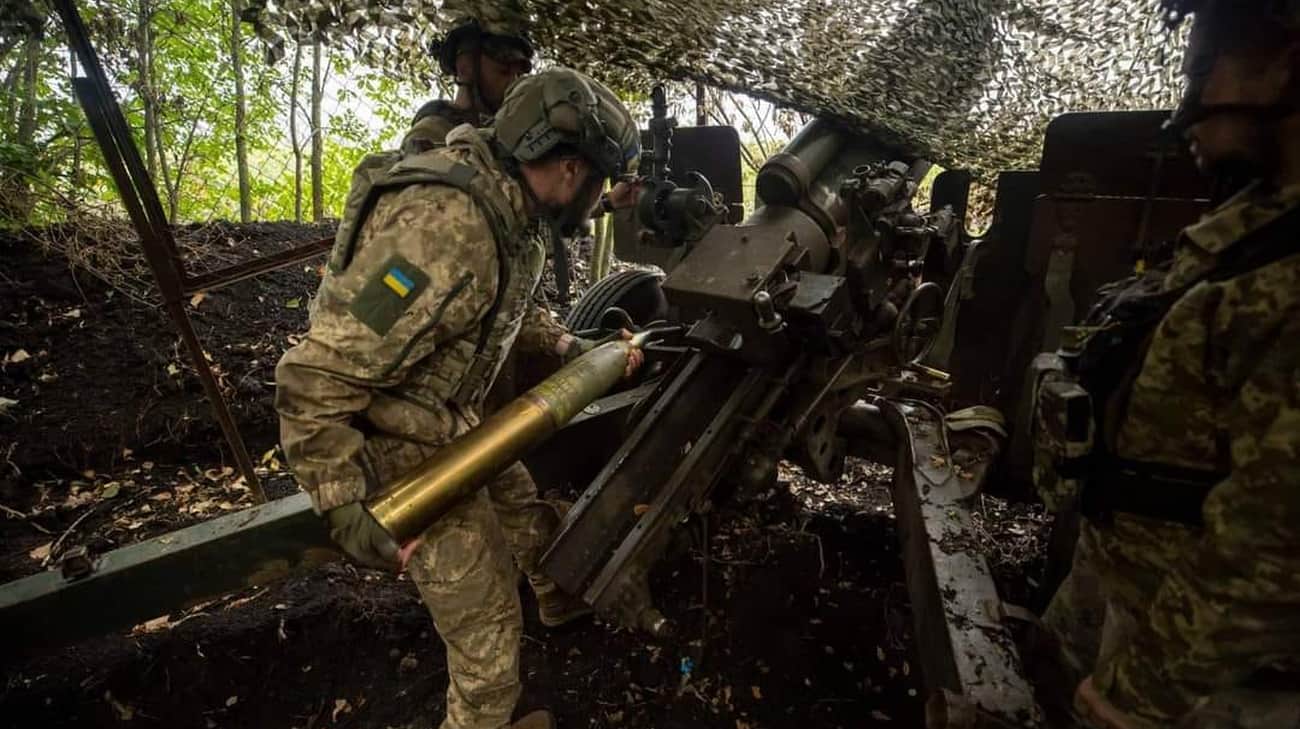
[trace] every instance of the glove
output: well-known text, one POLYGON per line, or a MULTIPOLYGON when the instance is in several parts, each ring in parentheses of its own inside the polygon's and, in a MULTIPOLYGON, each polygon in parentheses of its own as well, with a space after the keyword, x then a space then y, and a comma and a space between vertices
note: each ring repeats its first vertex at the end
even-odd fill
POLYGON ((399 546, 359 501, 332 509, 325 513, 331 539, 353 560, 360 565, 395 572, 399 565, 399 546))
POLYGON ((567 347, 561 357, 563 363, 566 364, 574 360, 598 346, 600 342, 571 335, 567 347))

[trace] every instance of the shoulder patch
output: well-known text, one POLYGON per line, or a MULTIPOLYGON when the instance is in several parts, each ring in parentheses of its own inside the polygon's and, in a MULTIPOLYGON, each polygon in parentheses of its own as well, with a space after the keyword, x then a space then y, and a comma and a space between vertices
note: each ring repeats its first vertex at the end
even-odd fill
POLYGON ((349 313, 379 335, 384 336, 430 283, 430 278, 426 273, 399 255, 394 255, 366 282, 349 307, 349 313))

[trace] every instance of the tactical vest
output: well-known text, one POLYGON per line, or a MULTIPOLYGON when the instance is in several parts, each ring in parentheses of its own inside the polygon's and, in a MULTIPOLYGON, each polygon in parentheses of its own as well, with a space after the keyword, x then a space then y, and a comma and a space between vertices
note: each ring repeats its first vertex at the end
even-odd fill
POLYGON ((1083 515, 1104 524, 1116 511, 1194 526, 1202 524, 1202 505, 1210 490, 1228 475, 1231 465, 1226 438, 1220 443, 1218 462, 1203 470, 1163 463, 1125 459, 1117 454, 1117 443, 1134 382, 1142 367, 1158 326, 1178 300, 1196 285, 1232 279, 1299 253, 1295 241, 1300 238, 1300 209, 1294 209, 1243 238, 1222 254, 1210 270, 1183 286, 1162 290, 1170 263, 1099 289, 1099 299, 1081 326, 1066 328, 1062 347, 1055 354, 1043 353, 1035 359, 1034 482, 1048 507, 1056 512, 1077 502, 1083 515))
POLYGON ((395 395, 416 404, 429 400, 454 404, 465 414, 477 417, 484 399, 520 329, 545 263, 545 249, 526 230, 527 221, 519 217, 489 174, 443 154, 427 154, 405 157, 399 151, 367 155, 355 170, 328 265, 335 273, 345 270, 353 258, 360 229, 380 195, 413 184, 446 184, 469 195, 486 218, 492 231, 498 259, 498 282, 496 295, 479 328, 439 347, 426 361, 413 368, 405 381, 391 389, 395 395))

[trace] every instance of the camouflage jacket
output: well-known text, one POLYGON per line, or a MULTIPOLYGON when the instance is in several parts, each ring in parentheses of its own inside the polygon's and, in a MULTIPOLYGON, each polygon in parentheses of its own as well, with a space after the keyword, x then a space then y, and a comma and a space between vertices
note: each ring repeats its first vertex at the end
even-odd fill
POLYGON ((411 127, 404 136, 400 148, 403 154, 410 155, 421 153, 444 145, 447 135, 455 128, 463 124, 470 124, 474 126, 485 126, 491 122, 491 118, 483 116, 473 110, 466 110, 455 107, 451 102, 440 99, 425 103, 415 114, 411 127))
MULTIPOLYGON (((1136 717, 1158 727, 1171 724, 1199 698, 1222 688, 1242 685, 1261 669, 1293 665, 1300 657, 1300 397, 1300 241, 1294 241, 1296 254, 1227 280, 1199 283, 1185 293, 1159 324, 1132 388, 1129 404, 1118 431, 1117 450, 1121 457, 1198 468, 1223 462, 1229 474, 1212 488, 1203 506, 1204 527, 1198 530, 1119 513, 1106 527, 1090 526, 1102 550, 1102 577, 1107 597, 1144 616, 1126 647, 1094 672, 1094 684, 1119 708, 1147 707, 1136 717)), ((1232 245, 1300 204, 1300 185, 1267 193, 1257 186, 1235 197, 1183 232, 1165 286, 1168 291, 1197 280, 1232 245)))
MULTIPOLYGON (((310 493, 319 512, 355 501, 412 468, 446 442, 478 422, 481 400, 459 405, 450 395, 468 370, 485 321, 503 285, 491 347, 483 350, 498 361, 488 362, 487 386, 512 342, 524 351, 552 351, 564 329, 530 299, 540 279, 546 251, 525 212, 523 188, 501 169, 488 144, 490 132, 464 126, 452 131, 446 148, 426 153, 471 167, 499 197, 497 208, 509 211, 511 239, 499 245, 485 213, 465 191, 443 184, 412 184, 385 191, 376 200, 355 236, 355 248, 344 268, 327 272, 312 303, 310 329, 303 340, 285 353, 277 367, 276 407, 280 415, 282 445, 301 486, 310 493), (509 255, 506 268, 500 265, 499 252, 509 255)), ((402 166, 437 161, 406 158, 402 166)))

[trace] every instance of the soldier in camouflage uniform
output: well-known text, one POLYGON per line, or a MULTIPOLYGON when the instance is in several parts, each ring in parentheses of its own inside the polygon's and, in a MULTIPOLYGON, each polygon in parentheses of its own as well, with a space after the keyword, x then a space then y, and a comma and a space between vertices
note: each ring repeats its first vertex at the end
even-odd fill
MULTIPOLYGON (((562 342, 553 328, 539 325, 532 295, 540 277, 546 250, 535 234, 538 220, 579 220, 591 214, 604 181, 629 173, 639 158, 639 135, 629 113, 608 89, 572 70, 557 69, 522 80, 512 87, 491 129, 456 128, 444 148, 401 158, 386 169, 360 168, 336 239, 328 272, 312 305, 310 332, 278 363, 276 401, 284 449, 300 483, 329 523, 332 537, 356 562, 379 567, 395 567, 399 550, 359 502, 481 421, 483 398, 510 346, 559 351, 578 345, 562 342)), ((450 679, 445 729, 500 729, 507 726, 520 693, 518 656, 522 627, 518 593, 502 526, 486 491, 481 490, 400 551, 447 647, 450 679)), ((512 726, 539 729, 554 726, 548 712, 534 712, 512 726)), ((641 363, 637 352, 629 357, 630 370, 641 363)))
POLYGON ((489 9, 477 8, 473 15, 468 13, 457 19, 446 36, 432 47, 443 73, 454 78, 458 90, 453 100, 438 99, 425 104, 416 112, 411 128, 402 139, 401 150, 409 154, 419 153, 442 145, 449 131, 460 124, 486 125, 500 106, 506 90, 515 80, 531 71, 534 49, 526 31, 527 23, 521 12, 510 3, 501 3, 489 9))
POLYGON ((1172 23, 1194 16, 1184 67, 1189 87, 1170 125, 1185 135, 1202 170, 1252 182, 1180 235, 1172 261, 1102 292, 1101 302, 1083 326, 1067 329, 1061 353, 1040 356, 1035 479, 1050 507, 1078 506, 1084 516, 1071 573, 1054 597, 1043 620, 1055 636, 1077 719, 1089 727, 1124 728, 1300 728, 1300 333, 1300 3, 1293 0, 1164 0, 1172 23))
MULTIPOLYGON (((526 20, 514 5, 503 3, 491 8, 474 8, 475 15, 463 15, 433 48, 444 73, 455 77, 458 90, 454 100, 434 100, 422 106, 401 143, 402 155, 414 155, 444 146, 449 132, 460 124, 488 125, 508 86, 530 70, 534 51, 526 31, 526 20)), ((517 563, 537 596, 540 621, 548 627, 557 627, 590 613, 585 604, 562 593, 540 571, 537 565, 568 505, 562 502, 549 503, 539 499, 536 485, 524 465, 518 462, 492 484, 488 492, 517 563)), ((536 333, 518 340, 501 366, 499 383, 487 394, 485 412, 492 412, 517 395, 514 386, 516 369, 523 360, 534 370, 552 371, 561 361, 575 357, 593 346, 592 342, 574 337, 547 312, 539 311, 529 320, 536 333)), ((620 205, 629 205, 635 193, 626 183, 618 189, 623 195, 620 205)), ((538 235, 549 239, 549 230, 539 230, 538 235)))

